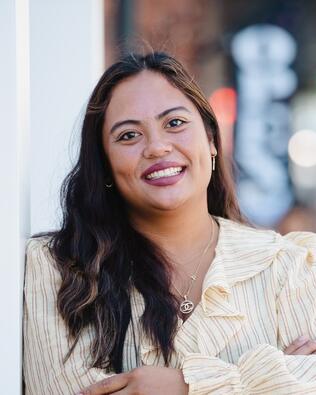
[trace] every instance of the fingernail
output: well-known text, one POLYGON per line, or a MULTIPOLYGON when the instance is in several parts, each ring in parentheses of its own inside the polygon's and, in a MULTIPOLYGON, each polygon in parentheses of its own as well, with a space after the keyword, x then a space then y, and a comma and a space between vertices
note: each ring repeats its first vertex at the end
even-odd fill
POLYGON ((298 342, 299 340, 299 342, 308 340, 308 337, 305 335, 300 336, 297 340, 298 342))

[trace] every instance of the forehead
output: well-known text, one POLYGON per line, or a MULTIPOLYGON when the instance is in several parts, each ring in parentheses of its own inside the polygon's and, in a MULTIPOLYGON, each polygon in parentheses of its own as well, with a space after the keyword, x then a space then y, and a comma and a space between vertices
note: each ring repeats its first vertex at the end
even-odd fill
POLYGON ((197 112, 197 110, 192 102, 183 94, 181 90, 171 84, 164 76, 159 73, 146 70, 123 81, 113 90, 109 104, 106 111, 105 122, 106 127, 119 120, 130 119, 134 119, 141 120, 154 117, 158 114, 167 109, 173 107, 184 106, 192 112, 197 112))

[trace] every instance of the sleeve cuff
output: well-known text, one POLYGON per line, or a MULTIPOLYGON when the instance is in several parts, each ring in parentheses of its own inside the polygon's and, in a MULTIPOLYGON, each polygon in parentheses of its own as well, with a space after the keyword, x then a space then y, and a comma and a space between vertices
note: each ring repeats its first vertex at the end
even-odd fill
POLYGON ((188 354, 184 360, 182 368, 185 382, 189 385, 189 395, 199 395, 220 392, 221 394, 224 389, 226 393, 234 394, 243 394, 243 386, 240 379, 240 374, 236 365, 227 363, 215 357, 209 357, 198 354, 188 354))
POLYGON ((283 395, 293 394, 297 395, 302 394, 316 394, 316 382, 301 382, 289 371, 283 352, 268 344, 258 345, 258 346, 244 354, 240 358, 237 365, 227 363, 218 358, 205 356, 198 354, 189 354, 185 357, 182 368, 185 382, 189 385, 189 395, 196 395, 219 394, 227 393, 234 394, 274 394, 283 395))

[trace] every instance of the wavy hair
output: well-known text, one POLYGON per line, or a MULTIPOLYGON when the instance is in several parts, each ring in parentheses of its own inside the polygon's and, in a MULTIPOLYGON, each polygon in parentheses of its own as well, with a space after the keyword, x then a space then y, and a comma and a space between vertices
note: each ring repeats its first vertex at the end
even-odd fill
POLYGON ((110 165, 102 144, 102 132, 108 104, 114 87, 127 78, 146 70, 159 73, 191 100, 198 110, 203 120, 209 139, 213 141, 217 151, 217 165, 207 189, 209 214, 239 221, 243 221, 236 199, 232 177, 225 167, 222 152, 218 124, 211 108, 201 90, 179 62, 172 57, 162 52, 153 52, 145 55, 129 54, 110 67, 102 76, 93 91, 88 103, 83 122, 79 157, 75 165, 63 182, 60 194, 63 213, 61 228, 57 231, 50 233, 49 249, 61 274, 62 280, 57 299, 58 310, 65 322, 73 342, 66 358, 70 355, 84 329, 89 326, 93 328, 94 338, 91 349, 92 366, 121 373, 124 341, 129 323, 134 328, 131 313, 130 295, 133 289, 137 289, 144 299, 144 310, 140 322, 143 331, 161 351, 166 365, 170 362, 177 325, 178 301, 171 291, 170 276, 170 264, 160 248, 134 228, 130 222, 127 214, 126 203, 115 187, 110 189, 105 187, 105 181, 112 178, 110 165))

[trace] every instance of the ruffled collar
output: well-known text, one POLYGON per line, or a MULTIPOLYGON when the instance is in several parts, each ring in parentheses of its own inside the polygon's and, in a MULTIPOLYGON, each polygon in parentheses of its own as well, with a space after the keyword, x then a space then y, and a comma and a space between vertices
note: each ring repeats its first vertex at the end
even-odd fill
MULTIPOLYGON (((206 274, 203 282, 201 300, 189 318, 184 323, 179 317, 179 328, 175 340, 175 345, 177 356, 173 366, 181 366, 181 359, 189 352, 196 352, 206 355, 217 356, 247 322, 247 316, 234 305, 234 299, 231 295, 233 287, 239 282, 245 281, 257 275, 271 265, 283 248, 288 248, 288 240, 274 231, 257 229, 219 217, 215 217, 219 225, 219 235, 214 258, 206 274)), ((144 335, 141 340, 141 357, 142 363, 147 365, 158 364, 163 364, 158 356, 157 349, 144 335)), ((303 248, 302 252, 311 260, 316 256, 310 251, 303 248)))
POLYGON ((201 304, 206 316, 229 314, 229 312, 222 311, 221 307, 211 302, 215 295, 225 296, 231 294, 231 288, 238 282, 245 281, 256 275, 269 266, 273 261, 277 252, 280 248, 279 243, 275 242, 282 236, 273 231, 253 229, 248 226, 226 219, 220 217, 216 217, 219 227, 219 232, 218 241, 215 250, 215 256, 204 278, 202 289, 201 304))

